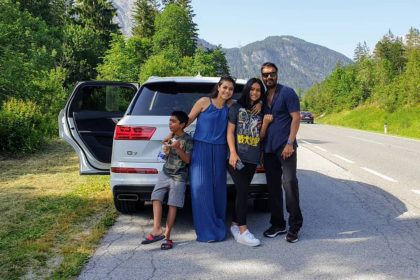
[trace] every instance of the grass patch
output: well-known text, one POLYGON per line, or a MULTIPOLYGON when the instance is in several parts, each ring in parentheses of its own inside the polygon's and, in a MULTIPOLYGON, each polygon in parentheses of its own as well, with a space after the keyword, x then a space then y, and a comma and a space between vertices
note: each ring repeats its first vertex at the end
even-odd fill
POLYGON ((43 150, 35 154, 21 158, 13 159, 4 156, 0 157, 0 228, 0 279, 18 279, 22 277, 34 279, 44 278, 63 279, 68 279, 78 275, 87 259, 91 256, 96 246, 108 227, 113 224, 117 214, 112 203, 112 195, 109 185, 109 176, 79 176, 78 159, 75 152, 65 143, 59 140, 55 140, 45 146, 43 150))
POLYGON ((384 132, 384 125, 386 122, 388 129, 388 134, 420 139, 420 106, 416 107, 410 108, 403 108, 392 113, 384 112, 386 111, 373 107, 362 107, 349 111, 344 111, 321 117, 316 119, 316 122, 328 124, 348 127, 382 133, 384 132))

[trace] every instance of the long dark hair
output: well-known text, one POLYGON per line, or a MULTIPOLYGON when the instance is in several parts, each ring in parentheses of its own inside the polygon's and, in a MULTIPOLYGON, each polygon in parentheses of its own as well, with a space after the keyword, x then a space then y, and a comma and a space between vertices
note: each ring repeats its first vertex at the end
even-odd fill
POLYGON ((261 89, 261 95, 259 99, 255 102, 263 101, 264 106, 266 101, 265 88, 263 83, 260 79, 256 78, 252 78, 247 81, 247 82, 242 91, 240 97, 237 101, 241 106, 247 109, 249 109, 255 104, 252 104, 250 97, 250 93, 252 85, 256 83, 260 85, 261 89))
POLYGON ((215 86, 211 92, 210 95, 211 98, 217 98, 218 94, 218 88, 223 82, 227 81, 232 83, 234 88, 236 85, 236 83, 234 78, 230 76, 222 76, 219 81, 215 86))

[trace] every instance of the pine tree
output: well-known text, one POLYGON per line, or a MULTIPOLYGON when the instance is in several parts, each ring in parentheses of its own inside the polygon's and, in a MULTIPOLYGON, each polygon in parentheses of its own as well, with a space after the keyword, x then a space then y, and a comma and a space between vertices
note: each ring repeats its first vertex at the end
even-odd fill
POLYGON ((193 19, 195 16, 194 12, 192 7, 191 0, 178 0, 177 3, 179 5, 187 11, 189 19, 190 29, 190 34, 191 38, 194 38, 194 45, 196 48, 196 41, 198 37, 198 29, 197 25, 193 20, 193 19))
POLYGON ((216 76, 229 75, 229 67, 226 59, 225 54, 222 50, 222 48, 219 44, 219 46, 212 50, 211 52, 213 60, 214 70, 215 68, 215 74, 216 76))
POLYGON ((154 35, 155 29, 154 23, 156 16, 158 13, 158 5, 155 0, 136 0, 135 4, 134 2, 133 19, 135 24, 132 30, 133 36, 138 36, 144 38, 150 38, 154 35))
POLYGON ((189 23, 191 27, 191 32, 190 36, 195 40, 194 44, 196 45, 196 41, 198 36, 198 28, 196 23, 194 23, 193 19, 195 15, 192 7, 191 0, 162 0, 162 6, 166 7, 167 5, 171 4, 175 4, 185 9, 188 14, 189 19, 189 23))
POLYGON ((411 27, 408 34, 406 36, 406 40, 407 48, 410 49, 416 48, 420 48, 420 34, 418 29, 413 27, 411 27))
MULTIPOLYGON (((62 48, 63 55, 62 64, 68 70, 69 74, 66 83, 73 83, 78 80, 86 80, 96 78, 98 64, 102 63, 105 53, 109 47, 113 34, 121 34, 119 27, 114 21, 116 14, 116 10, 113 6, 110 0, 75 0, 71 14, 73 22, 65 26, 64 31, 64 40, 62 48)), ((73 0, 67 1, 65 2, 73 2, 73 0)))
POLYGON ((363 60, 364 59, 368 58, 369 56, 370 51, 368 46, 367 45, 366 41, 364 41, 363 46, 360 42, 358 43, 354 52, 354 56, 353 60, 356 62, 359 62, 363 60))
POLYGON ((112 34, 119 34, 121 33, 118 25, 114 21, 117 11, 110 0, 76 0, 76 6, 75 8, 76 18, 80 24, 85 27, 94 29, 100 33, 103 40, 107 46, 111 40, 112 34))
POLYGON ((154 52, 157 53, 170 47, 178 50, 181 56, 193 56, 196 48, 196 39, 194 31, 194 27, 190 24, 190 20, 187 11, 178 5, 174 4, 169 4, 164 9, 156 18, 155 25, 156 30, 153 38, 154 48, 154 52))
POLYGON ((404 69, 406 61, 405 54, 405 50, 404 45, 401 38, 397 37, 392 34, 390 29, 387 34, 375 45, 374 55, 376 59, 382 59, 388 61, 390 65, 392 74, 394 76, 401 73, 404 69))
POLYGON ((66 18, 66 14, 67 9, 71 6, 71 2, 67 1, 59 0, 46 0, 28 1, 24 1, 14 0, 11 2, 18 4, 22 11, 26 10, 28 12, 34 17, 43 19, 48 25, 53 26, 60 26, 65 22, 66 18))

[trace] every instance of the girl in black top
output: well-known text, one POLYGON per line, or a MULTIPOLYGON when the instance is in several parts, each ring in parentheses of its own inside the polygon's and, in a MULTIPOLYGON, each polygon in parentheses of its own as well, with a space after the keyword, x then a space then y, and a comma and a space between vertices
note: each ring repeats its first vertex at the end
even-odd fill
POLYGON ((250 109, 256 104, 265 102, 265 91, 262 81, 256 78, 252 78, 246 84, 238 101, 230 107, 229 112, 227 135, 227 139, 230 155, 229 154, 228 170, 235 184, 236 192, 236 197, 231 229, 232 234, 237 242, 251 246, 256 246, 260 245, 260 241, 248 230, 246 222, 248 191, 248 187, 254 175, 257 165, 260 161, 260 143, 265 134, 267 128, 272 119, 272 115, 253 114, 250 109))

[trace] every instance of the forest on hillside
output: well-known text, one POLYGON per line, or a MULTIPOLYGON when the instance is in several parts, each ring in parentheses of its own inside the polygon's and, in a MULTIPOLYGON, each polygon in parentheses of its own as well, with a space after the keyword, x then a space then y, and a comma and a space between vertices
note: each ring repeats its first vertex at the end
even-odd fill
POLYGON ((151 75, 210 75, 215 76, 229 73, 225 57, 220 47, 210 50, 197 49, 196 41, 198 28, 193 20, 194 14, 190 0, 136 0, 133 17, 135 24, 132 31, 133 36, 128 39, 121 34, 119 26, 114 21, 116 11, 110 0, 40 0, 34 1, 0 0, 0 152, 26 153, 35 151, 46 139, 57 136, 57 116, 76 81, 99 79, 119 81, 143 82, 151 75))
POLYGON ((412 27, 404 37, 396 36, 390 31, 376 44, 372 52, 368 49, 366 42, 357 44, 354 54, 354 63, 346 66, 338 65, 334 71, 322 82, 314 84, 306 93, 302 99, 302 107, 319 115, 325 113, 331 113, 354 109, 358 107, 367 106, 378 108, 390 114, 398 109, 420 107, 420 37, 418 28, 412 27))

